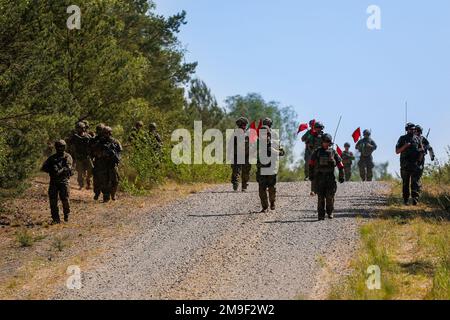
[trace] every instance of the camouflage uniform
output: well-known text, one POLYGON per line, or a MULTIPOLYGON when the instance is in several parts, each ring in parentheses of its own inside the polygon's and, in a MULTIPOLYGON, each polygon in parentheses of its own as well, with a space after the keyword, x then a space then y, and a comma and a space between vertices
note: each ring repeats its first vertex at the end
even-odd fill
MULTIPOLYGON (((267 212, 270 202, 270 209, 275 211, 276 193, 277 173, 277 168, 273 166, 273 172, 271 167, 272 163, 271 162, 264 164, 262 163, 258 153, 257 169, 256 178, 258 183, 259 191, 259 195, 263 212, 267 212), (271 172, 262 172, 263 168, 271 172)), ((276 137, 272 137, 271 129, 267 126, 263 126, 260 131, 261 133, 267 130, 267 142, 265 141, 263 142, 267 144, 267 156, 270 160, 273 155, 278 154, 283 157, 285 153, 283 148, 279 147, 279 141, 272 139, 276 139, 276 137)), ((264 137, 260 137, 258 141, 258 150, 262 145, 261 143, 264 137)))
POLYGON ((345 149, 342 154, 342 162, 344 166, 345 179, 346 181, 350 181, 351 180, 352 172, 352 165, 355 158, 353 153, 349 151, 345 151, 345 149))
POLYGON ((326 212, 329 218, 333 218, 334 204, 334 199, 337 188, 335 173, 335 168, 338 167, 339 171, 339 182, 344 182, 344 174, 342 160, 335 150, 331 147, 327 149, 321 147, 313 152, 309 165, 310 165, 310 179, 317 182, 315 184, 316 188, 316 192, 318 196, 318 216, 319 220, 323 220, 326 212))
POLYGON ((157 131, 157 127, 155 123, 150 123, 149 127, 150 141, 153 146, 154 144, 155 149, 160 150, 162 149, 163 143, 162 139, 160 135, 157 131))
POLYGON ((249 158, 250 151, 250 144, 249 137, 247 133, 246 129, 244 129, 244 125, 248 124, 248 120, 244 118, 239 118, 236 122, 239 128, 236 129, 237 135, 233 137, 234 149, 234 153, 231 166, 232 169, 231 182, 235 191, 238 189, 239 181, 239 177, 241 177, 242 191, 246 191, 247 189, 250 178, 251 166, 249 158), (238 151, 238 134, 245 134, 244 151, 244 163, 239 163, 238 151))
POLYGON ((424 171, 425 165, 425 155, 430 154, 431 161, 435 161, 435 156, 434 151, 430 143, 427 138, 422 135, 423 131, 422 127, 420 126, 416 126, 416 133, 419 140, 419 144, 421 152, 420 157, 419 165, 420 169, 420 177, 422 177, 424 171))
POLYGON ((301 139, 305 144, 304 159, 305 163, 304 170, 305 179, 306 181, 309 177, 309 167, 308 163, 309 163, 312 152, 310 147, 309 145, 309 141, 311 137, 313 130, 312 130, 315 125, 315 120, 310 120, 309 125, 311 129, 306 132, 302 137, 301 139))
POLYGON ((70 211, 70 204, 69 199, 70 193, 69 180, 72 175, 72 170, 73 160, 69 153, 64 152, 66 143, 62 140, 55 143, 55 148, 57 149, 57 153, 49 157, 44 163, 41 169, 43 171, 50 175, 50 182, 48 192, 49 199, 52 219, 54 223, 60 223, 60 220, 58 204, 58 196, 62 203, 64 216, 64 220, 68 222, 70 211))
POLYGON ((96 146, 100 139, 105 126, 104 124, 98 124, 96 128, 96 132, 94 137, 90 140, 90 147, 89 145, 90 155, 93 162, 93 182, 94 200, 98 200, 99 196, 101 193, 100 186, 97 173, 98 165, 96 165, 95 151, 94 146, 96 146))
MULTIPOLYGON (((109 135, 102 135, 92 147, 92 152, 95 158, 95 165, 94 169, 98 185, 98 189, 103 195, 104 202, 107 202, 111 199, 115 200, 115 196, 118 188, 119 178, 118 166, 120 161, 120 154, 122 150, 122 147, 120 143, 109 135)), ((105 130, 110 132, 110 128, 106 126, 105 130)))
MULTIPOLYGON (((310 169, 309 164, 311 157, 315 150, 321 147, 323 132, 324 126, 320 122, 316 122, 314 130, 309 130, 303 135, 302 140, 306 144, 305 155, 305 170, 307 170, 306 174, 310 177, 310 169)), ((313 195, 316 191, 315 181, 311 179, 311 194, 313 195)))
POLYGON ((72 156, 74 160, 76 170, 78 175, 77 180, 80 189, 84 187, 86 180, 86 188, 90 189, 91 185, 91 181, 93 165, 90 156, 90 147, 92 136, 85 132, 85 125, 78 124, 77 132, 70 137, 68 141, 69 148, 69 152, 72 156))
POLYGON ((359 141, 358 142, 355 147, 360 153, 360 159, 358 163, 361 179, 363 181, 373 181, 373 168, 375 167, 372 154, 377 148, 377 146, 374 140, 370 138, 369 132, 366 129, 364 138, 359 141))
POLYGON ((412 133, 408 133, 408 134, 401 136, 398 141, 396 147, 397 150, 403 147, 407 144, 410 144, 400 155, 401 177, 403 186, 402 191, 405 204, 409 202, 410 195, 413 199, 413 203, 416 205, 420 195, 421 189, 420 179, 421 175, 420 158, 421 156, 420 139, 412 133))

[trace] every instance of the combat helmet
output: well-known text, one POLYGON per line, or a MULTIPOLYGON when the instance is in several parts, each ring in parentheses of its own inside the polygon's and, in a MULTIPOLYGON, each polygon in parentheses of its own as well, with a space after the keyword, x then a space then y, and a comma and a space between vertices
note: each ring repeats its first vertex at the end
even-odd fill
POLYGON ((322 130, 326 128, 325 127, 322 122, 318 121, 319 122, 315 122, 314 129, 322 130))
POLYGON ((157 128, 157 126, 155 122, 153 122, 149 124, 149 129, 152 130, 156 130, 157 128))
POLYGON ((367 129, 366 128, 363 132, 363 136, 371 136, 371 131, 367 129))
POLYGON ((236 125, 239 127, 243 127, 244 125, 247 126, 249 122, 247 118, 243 117, 241 117, 236 120, 236 125))
POLYGON ((344 147, 349 147, 350 148, 351 147, 350 143, 346 142, 344 145, 344 147))
POLYGON ((330 134, 326 133, 322 135, 322 142, 327 142, 332 143, 333 138, 332 137, 330 134))
POLYGON ((418 132, 420 134, 424 133, 423 132, 423 128, 419 125, 416 125, 415 128, 416 132, 418 132))
POLYGON ((62 140, 56 140, 54 144, 54 146, 57 151, 60 150, 65 150, 66 146, 66 142, 65 141, 61 139, 62 140))
POLYGON ((415 124, 414 124, 410 122, 406 124, 405 127, 405 131, 414 130, 416 128, 415 124))
POLYGON ((271 118, 266 117, 262 122, 262 125, 271 128, 273 124, 273 122, 271 118))

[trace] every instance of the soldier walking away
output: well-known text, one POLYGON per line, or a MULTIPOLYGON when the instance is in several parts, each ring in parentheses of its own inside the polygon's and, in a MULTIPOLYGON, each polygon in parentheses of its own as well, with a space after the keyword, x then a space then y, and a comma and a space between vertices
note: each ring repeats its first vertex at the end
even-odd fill
POLYGON ((416 134, 419 139, 420 145, 420 149, 421 151, 419 164, 420 172, 420 179, 422 176, 424 171, 425 165, 425 156, 429 153, 431 161, 435 161, 435 156, 434 151, 427 138, 423 136, 423 129, 420 125, 416 125, 416 134))
POLYGON ((309 148, 308 147, 307 141, 306 141, 309 134, 311 134, 311 130, 314 130, 315 122, 315 120, 311 120, 310 119, 309 124, 310 129, 303 135, 301 140, 305 143, 304 159, 305 163, 304 169, 305 181, 308 181, 309 179, 309 166, 308 164, 311 156, 311 152, 309 148))
POLYGON ((245 192, 248 187, 248 183, 250 178, 251 166, 249 159, 250 150, 249 152, 250 144, 249 137, 247 133, 247 129, 249 122, 247 118, 243 117, 236 120, 237 129, 236 127, 235 131, 235 136, 233 136, 234 152, 231 166, 232 170, 231 182, 233 187, 233 191, 237 191, 239 186, 239 177, 241 177, 242 191, 245 192), (239 145, 237 140, 239 136, 245 136, 244 146, 244 150, 239 150, 239 145), (245 159, 240 159, 239 153, 244 151, 243 158, 245 159))
POLYGON ((76 125, 76 130, 69 139, 68 143, 69 151, 74 160, 75 166, 77 173, 77 180, 80 190, 84 187, 85 183, 88 190, 91 188, 91 179, 93 166, 92 161, 90 157, 90 148, 92 136, 87 133, 85 124, 82 122, 78 122, 76 125))
POLYGON ((420 181, 421 171, 420 167, 421 157, 420 139, 415 133, 416 127, 413 123, 408 123, 405 128, 407 134, 400 137, 396 146, 396 153, 400 155, 400 159, 401 175, 403 187, 403 194, 404 204, 408 206, 410 196, 412 197, 413 205, 417 205, 418 204, 421 188, 420 181))
POLYGON ((121 143, 112 137, 112 129, 106 125, 103 129, 102 134, 96 143, 92 146, 92 150, 95 160, 95 166, 94 170, 96 174, 98 182, 98 189, 103 195, 103 200, 105 203, 111 200, 116 200, 116 193, 118 188, 119 178, 118 166, 120 162, 120 155, 122 148, 121 143))
POLYGON ((64 221, 69 222, 70 206, 69 198, 70 194, 69 179, 73 175, 72 170, 73 161, 71 155, 65 152, 66 148, 66 143, 63 139, 55 142, 56 153, 48 158, 44 163, 41 170, 49 174, 50 178, 50 182, 48 192, 52 219, 54 224, 60 224, 60 219, 58 203, 58 196, 62 203, 64 216, 64 221))
POLYGON ((355 158, 354 154, 350 151, 350 142, 349 144, 348 142, 344 144, 344 150, 342 153, 342 161, 344 165, 345 180, 347 181, 347 182, 351 180, 352 172, 352 168, 353 162, 355 158))
POLYGON ((260 131, 260 135, 258 141, 258 147, 257 170, 256 177, 259 188, 259 195, 262 207, 262 212, 264 213, 268 211, 270 202, 270 209, 275 211, 276 199, 276 189, 278 165, 277 163, 273 163, 272 161, 278 161, 278 156, 284 156, 286 151, 279 145, 279 141, 275 140, 270 127, 264 124, 260 131), (261 161, 260 152, 264 153, 264 151, 268 161, 261 161), (268 148, 265 150, 259 150, 264 147, 268 148))
POLYGON ((360 153, 360 159, 358 163, 361 179, 363 181, 373 181, 373 168, 375 167, 373 159, 373 152, 377 149, 377 145, 371 137, 371 132, 366 129, 363 133, 363 139, 358 141, 355 147, 360 153))
MULTIPOLYGON (((308 164, 314 151, 321 147, 322 138, 325 127, 321 122, 314 122, 314 127, 305 133, 302 137, 302 141, 304 141, 306 146, 307 154, 305 151, 305 155, 305 166, 308 166, 308 170, 310 169, 308 164), (306 156, 308 153, 308 158, 306 156)), ((310 179, 311 181, 311 190, 310 195, 313 196, 316 194, 315 185, 315 181, 310 179)), ((308 177, 311 174, 308 172, 308 177)))
POLYGON ((333 217, 335 194, 337 190, 337 185, 335 175, 335 168, 339 168, 339 182, 342 183, 345 181, 344 174, 344 166, 341 158, 333 148, 332 137, 328 134, 324 134, 322 140, 322 144, 320 148, 314 151, 309 162, 310 168, 310 177, 311 181, 315 181, 317 196, 318 194, 318 217, 319 221, 325 219, 325 212, 328 216, 331 220, 333 217))

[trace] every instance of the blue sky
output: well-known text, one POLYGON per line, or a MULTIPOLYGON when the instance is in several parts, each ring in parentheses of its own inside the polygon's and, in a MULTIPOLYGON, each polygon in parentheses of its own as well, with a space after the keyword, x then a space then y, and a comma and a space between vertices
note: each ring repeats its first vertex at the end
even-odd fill
MULTIPOLYGON (((274 100, 294 107, 302 123, 314 118, 322 120, 330 132, 334 132, 339 116, 343 116, 342 125, 336 141, 341 145, 351 140, 351 134, 356 127, 372 129, 374 139, 380 148, 374 155, 377 162, 389 161, 391 173, 398 171, 398 158, 394 152, 395 143, 403 131, 405 119, 404 105, 407 99, 409 106, 409 121, 420 123, 427 130, 431 128, 430 140, 440 158, 446 159, 445 147, 450 144, 450 110, 450 0, 419 1, 415 0, 366 1, 362 0, 324 1, 281 0, 277 2, 265 0, 156 0, 159 13, 167 16, 186 9, 188 24, 182 28, 179 38, 188 51, 187 61, 198 61, 197 76, 206 82, 220 102, 230 95, 258 92, 267 100, 274 100), (381 30, 367 30, 366 21, 369 16, 366 12, 369 5, 378 5, 381 10, 381 30)), ((304 147, 299 143, 296 149, 298 153, 304 147)))

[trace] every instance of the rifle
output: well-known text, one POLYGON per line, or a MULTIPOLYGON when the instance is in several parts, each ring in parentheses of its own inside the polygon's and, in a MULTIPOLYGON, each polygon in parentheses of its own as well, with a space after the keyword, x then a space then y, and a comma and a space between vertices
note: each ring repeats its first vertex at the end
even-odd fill
POLYGON ((333 143, 334 145, 335 141, 337 134, 338 131, 341 123, 342 117, 342 115, 341 115, 338 122, 337 129, 336 127, 335 133, 333 139, 333 143))

